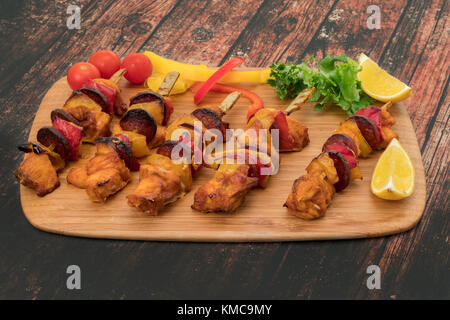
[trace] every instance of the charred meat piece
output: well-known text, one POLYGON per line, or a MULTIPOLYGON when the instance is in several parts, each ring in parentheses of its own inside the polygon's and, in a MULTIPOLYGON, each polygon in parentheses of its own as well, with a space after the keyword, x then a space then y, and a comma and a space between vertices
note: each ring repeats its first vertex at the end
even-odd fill
POLYGON ((120 127, 124 130, 128 131, 132 131, 146 136, 147 143, 149 143, 154 137, 157 131, 157 125, 153 117, 146 111, 138 108, 139 109, 131 109, 124 115, 120 121, 120 127))
POLYGON ((61 158, 61 156, 55 152, 42 145, 36 143, 32 143, 28 142, 28 143, 17 146, 19 150, 25 153, 30 153, 32 152, 36 154, 47 153, 49 156, 49 158, 53 165, 57 173, 65 167, 65 160, 61 158))
POLYGON ((328 145, 339 143, 346 145, 357 157, 358 153, 358 148, 354 140, 349 135, 341 133, 336 133, 327 139, 327 140, 324 144, 324 149, 328 145))
POLYGON ((100 91, 94 88, 90 87, 84 87, 79 90, 79 91, 87 96, 94 101, 101 107, 102 111, 108 114, 110 113, 110 105, 107 99, 104 94, 100 91))
MULTIPOLYGON (((76 122, 70 121, 82 127, 84 135, 83 141, 91 143, 94 143, 97 137, 102 136, 109 136, 110 132, 110 124, 112 119, 110 115, 102 111, 105 106, 97 103, 97 100, 102 100, 102 98, 92 99, 95 97, 95 93, 89 95, 85 94, 88 93, 95 89, 84 88, 84 93, 80 90, 75 90, 65 104, 63 108, 69 114, 76 119, 76 122)), ((109 108, 108 104, 107 108, 109 108)))
POLYGON ((37 138, 38 142, 59 154, 63 159, 69 159, 71 154, 71 148, 69 143, 62 133, 55 128, 46 126, 40 129, 37 134, 37 138))
POLYGON ((334 184, 336 191, 337 192, 338 192, 344 189, 349 185, 351 176, 350 172, 350 168, 348 163, 344 156, 340 153, 334 150, 329 150, 327 151, 331 159, 333 159, 334 165, 338 174, 339 180, 338 182, 334 184))
POLYGON ((35 190, 38 196, 42 197, 56 189, 60 184, 56 171, 47 153, 41 153, 37 154, 33 152, 28 154, 15 172, 16 177, 20 183, 35 190))
POLYGON ((203 126, 207 129, 215 129, 222 133, 222 137, 226 138, 225 131, 228 126, 228 125, 223 122, 220 114, 210 108, 198 108, 192 112, 192 116, 193 116, 202 122, 203 126))
POLYGON ((139 164, 133 155, 132 151, 128 138, 122 137, 99 137, 96 142, 100 144, 106 144, 112 147, 123 161, 128 168, 132 171, 139 171, 139 164))
POLYGON ((108 142, 99 141, 96 145, 97 149, 95 156, 88 162, 85 168, 74 168, 70 170, 67 176, 67 182, 81 188, 85 188, 90 199, 94 202, 98 202, 103 203, 111 196, 125 187, 131 179, 130 170, 126 167, 125 163, 120 157, 116 151, 115 146, 108 142))
POLYGON ((293 118, 288 116, 286 118, 289 129, 290 134, 294 140, 294 144, 292 150, 293 151, 300 151, 309 144, 310 140, 309 139, 308 128, 305 126, 299 121, 293 118))
POLYGON ((151 103, 153 102, 159 104, 163 114, 163 118, 161 124, 166 126, 170 118, 170 116, 173 111, 171 104, 163 97, 159 94, 151 91, 144 91, 146 92, 141 92, 136 95, 130 99, 130 107, 136 104, 140 104, 151 103))
POLYGON ((52 123, 54 122, 56 118, 59 118, 72 123, 76 125, 81 126, 81 125, 77 119, 68 112, 63 109, 54 109, 51 113, 51 119, 52 123))
POLYGON ((213 178, 200 187, 195 194, 192 208, 198 211, 205 212, 224 212, 228 213, 233 212, 242 204, 248 191, 258 185, 258 178, 248 176, 249 166, 244 164, 223 164, 215 174, 213 178))
POLYGON ((87 177, 86 184, 86 191, 90 199, 94 202, 105 202, 107 198, 115 194, 126 186, 129 180, 124 180, 120 174, 119 170, 115 168, 106 168, 93 173, 87 177))
POLYGON ((128 204, 137 208, 147 214, 155 216, 167 203, 177 200, 177 196, 181 194, 182 190, 182 186, 180 177, 174 170, 167 170, 152 164, 143 164, 140 169, 140 180, 139 184, 133 192, 127 196, 128 204))
POLYGON ((323 147, 323 151, 328 151, 333 150, 338 152, 342 155, 343 155, 347 162, 349 166, 350 170, 356 167, 357 167, 358 163, 356 157, 354 153, 348 146, 343 143, 339 142, 331 144, 328 144, 323 147))
POLYGON ((295 180, 291 191, 284 206, 290 208, 289 212, 303 219, 307 219, 307 220, 320 218, 325 214, 326 210, 332 199, 332 197, 335 192, 334 186, 327 181, 325 172, 315 171, 313 173, 302 176, 295 180))
POLYGON ((348 119, 356 123, 363 136, 367 142, 368 142, 372 149, 376 148, 376 147, 382 140, 380 136, 380 132, 378 130, 376 126, 370 119, 365 116, 361 115, 356 115, 348 119))

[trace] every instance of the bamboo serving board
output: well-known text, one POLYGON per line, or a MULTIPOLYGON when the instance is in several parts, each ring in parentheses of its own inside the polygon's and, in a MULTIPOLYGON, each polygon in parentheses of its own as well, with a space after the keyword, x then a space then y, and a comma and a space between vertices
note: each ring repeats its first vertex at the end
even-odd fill
MULTIPOLYGON (((312 103, 292 115, 309 127, 310 144, 300 152, 282 154, 279 173, 272 177, 267 188, 251 190, 242 206, 233 214, 204 214, 191 209, 194 194, 198 187, 213 176, 214 170, 204 169, 196 179, 191 192, 184 198, 169 206, 156 217, 148 216, 127 204, 126 197, 138 184, 138 173, 133 173, 132 183, 103 204, 92 203, 84 191, 66 183, 66 175, 71 167, 83 166, 95 151, 95 146, 81 145, 82 159, 67 166, 60 175, 61 186, 52 193, 40 198, 30 189, 20 186, 22 208, 28 221, 37 228, 49 232, 82 237, 151 240, 235 242, 242 241, 293 241, 377 237, 409 230, 416 225, 423 213, 426 197, 425 176, 417 139, 407 112, 402 103, 393 105, 391 110, 396 122, 393 128, 399 135, 401 143, 411 157, 416 173, 416 188, 411 197, 398 201, 388 201, 377 198, 370 191, 371 176, 380 152, 376 152, 368 159, 361 159, 359 163, 364 179, 353 181, 347 189, 335 195, 325 217, 312 221, 304 221, 289 214, 283 206, 294 180, 305 173, 305 168, 314 157, 320 153, 323 143, 346 117, 343 111, 331 106, 326 111, 314 111, 312 103)), ((38 129, 46 125, 51 125, 50 112, 56 108, 60 108, 71 93, 65 77, 54 84, 45 96, 37 112, 28 140, 35 141, 38 129)), ((285 109, 290 101, 281 101, 269 85, 239 85, 258 93, 267 107, 285 109)), ((232 110, 223 119, 230 123, 230 128, 243 128, 249 103, 247 99, 241 98, 232 110)), ((172 120, 185 113, 190 113, 194 108, 192 92, 172 97, 175 110, 172 120)), ((143 90, 143 87, 131 86, 123 78, 119 84, 123 89, 124 100, 128 103, 130 97, 143 90)), ((218 104, 225 94, 209 93, 201 105, 218 104)))

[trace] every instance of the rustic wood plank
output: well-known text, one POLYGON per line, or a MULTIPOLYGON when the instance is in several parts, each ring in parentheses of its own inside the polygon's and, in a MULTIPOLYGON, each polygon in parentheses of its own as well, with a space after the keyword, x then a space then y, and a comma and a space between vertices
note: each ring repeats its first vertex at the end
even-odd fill
POLYGON ((188 63, 196 63, 203 62, 212 65, 218 65, 224 55, 236 40, 240 33, 246 26, 255 13, 263 0, 242 1, 200 0, 194 3, 187 1, 183 2, 173 10, 167 19, 144 45, 142 49, 153 51, 159 54, 181 61, 188 63))
POLYGON ((364 52, 374 60, 378 60, 387 44, 406 5, 407 0, 397 1, 365 1, 339 1, 332 9, 317 31, 313 39, 308 45, 302 58, 312 55, 319 59, 330 53, 339 54, 344 53, 352 58, 357 59, 360 53, 364 52), (371 5, 377 5, 381 11, 381 28, 370 30, 367 26, 367 19, 371 16, 367 12, 367 8, 371 5))
POLYGON ((235 55, 244 56, 246 59, 246 66, 252 66, 265 67, 278 60, 296 60, 302 55, 306 45, 310 42, 320 25, 320 23, 325 17, 334 4, 332 0, 306 1, 301 2, 288 0, 284 1, 268 1, 263 4, 258 12, 238 39, 235 46, 224 57, 223 61, 235 55))

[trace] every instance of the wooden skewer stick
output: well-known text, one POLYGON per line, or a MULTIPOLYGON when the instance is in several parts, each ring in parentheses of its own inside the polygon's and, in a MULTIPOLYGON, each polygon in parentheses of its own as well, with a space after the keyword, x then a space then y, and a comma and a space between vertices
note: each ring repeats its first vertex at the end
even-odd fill
POLYGON ((180 75, 180 73, 178 72, 173 71, 166 74, 166 75, 158 90, 158 93, 162 96, 168 96, 173 88, 176 82, 180 75))
POLYGON ((242 93, 238 91, 233 91, 235 92, 230 93, 221 103, 218 107, 223 113, 224 114, 230 110, 231 109, 242 94, 242 93))
POLYGON ((287 106, 286 111, 287 115, 289 115, 293 112, 301 109, 308 101, 315 91, 315 88, 309 88, 301 91, 288 107, 287 106))
POLYGON ((110 78, 109 80, 117 84, 120 79, 126 71, 126 69, 124 68, 122 69, 120 69, 113 74, 110 78))

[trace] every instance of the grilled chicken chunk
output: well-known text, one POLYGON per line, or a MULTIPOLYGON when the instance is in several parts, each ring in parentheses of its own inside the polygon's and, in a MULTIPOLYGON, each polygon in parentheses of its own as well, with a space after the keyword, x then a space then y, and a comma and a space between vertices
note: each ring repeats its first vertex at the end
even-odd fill
POLYGON ((44 196, 59 187, 60 183, 55 169, 47 153, 42 153, 38 154, 30 153, 25 156, 24 161, 20 164, 18 168, 15 172, 15 174, 20 183, 35 190, 38 196, 44 196))
POLYGON ((212 179, 200 187, 195 194, 194 201, 192 208, 199 211, 206 212, 234 212, 243 202, 248 191, 256 186, 258 182, 257 178, 248 176, 249 166, 245 164, 222 164, 212 179))
POLYGON ((85 106, 80 105, 75 107, 65 107, 65 110, 71 114, 74 118, 78 120, 83 129, 85 137, 83 139, 84 141, 94 143, 98 137, 103 136, 110 136, 110 130, 111 116, 106 113, 99 110, 94 109, 90 109, 85 106))
POLYGON ((97 143, 97 151, 95 155, 87 164, 85 168, 74 168, 70 170, 67 176, 67 182, 77 187, 86 189, 86 191, 90 199, 94 202, 105 202, 108 197, 116 193, 125 187, 131 179, 130 171, 126 166, 124 162, 119 156, 113 147, 104 143, 97 143))
POLYGON ((131 194, 127 195, 129 205, 137 208, 145 213, 156 216, 160 210, 169 202, 175 201, 182 192, 182 185, 180 177, 175 171, 163 168, 150 164, 145 164, 140 166, 140 181, 138 186, 131 194))
POLYGON ((292 213, 304 219, 315 219, 324 215, 329 204, 335 192, 335 187, 326 180, 326 176, 325 172, 315 171, 311 174, 305 175, 295 180, 291 191, 285 204, 286 207, 293 209, 292 213))

